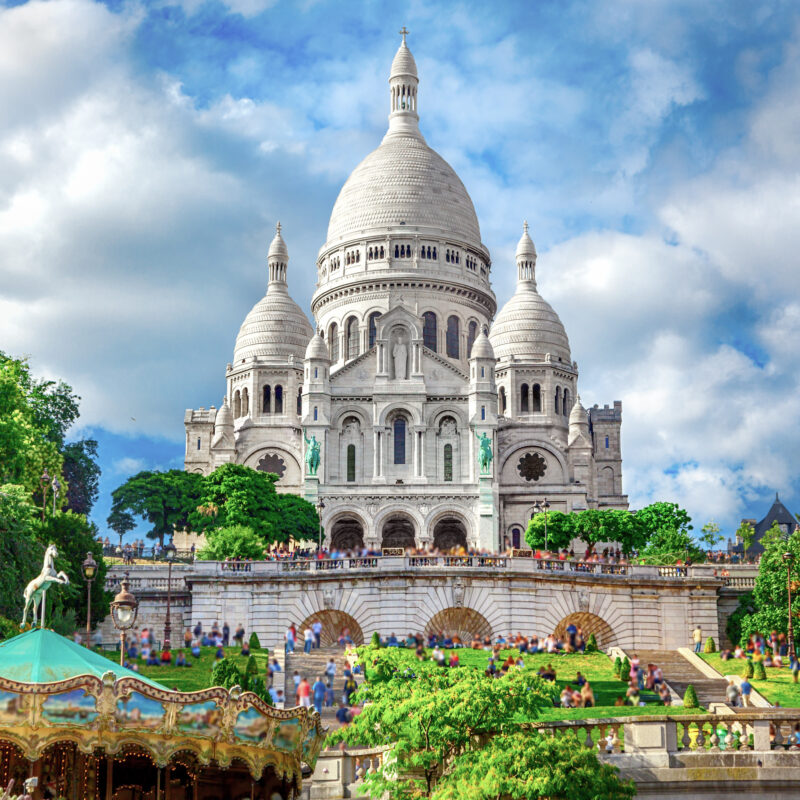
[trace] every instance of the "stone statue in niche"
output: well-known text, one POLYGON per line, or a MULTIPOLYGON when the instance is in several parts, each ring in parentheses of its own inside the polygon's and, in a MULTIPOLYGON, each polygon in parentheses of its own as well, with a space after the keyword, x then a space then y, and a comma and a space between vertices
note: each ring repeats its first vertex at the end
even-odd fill
POLYGON ((397 380, 405 380, 407 376, 408 349, 405 343, 405 337, 403 333, 399 331, 392 351, 394 371, 394 378, 397 380))
POLYGON ((442 420, 440 427, 440 434, 444 436, 451 436, 457 434, 456 424, 455 420, 451 417, 447 417, 442 420))
POLYGON ((357 436, 360 431, 360 426, 358 421, 355 418, 351 417, 346 420, 344 425, 343 430, 344 435, 357 436))

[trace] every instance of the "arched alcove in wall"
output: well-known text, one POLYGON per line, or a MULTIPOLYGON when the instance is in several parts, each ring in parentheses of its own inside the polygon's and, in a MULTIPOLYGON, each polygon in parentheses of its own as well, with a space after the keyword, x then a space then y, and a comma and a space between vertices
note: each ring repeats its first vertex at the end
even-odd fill
POLYGON ((325 609, 309 616, 297 627, 298 641, 302 643, 304 630, 312 625, 316 620, 322 624, 321 637, 321 647, 335 646, 343 632, 346 630, 355 645, 364 645, 363 631, 355 618, 345 612, 332 609, 325 609))
POLYGON ((459 637, 463 643, 468 644, 474 637, 483 638, 492 636, 492 626, 483 615, 473 609, 464 607, 450 607, 439 612, 430 619, 425 628, 426 637, 432 634, 459 637))
POLYGON ((415 532, 413 522, 407 517, 401 514, 394 514, 382 525, 382 537, 381 546, 384 548, 413 548, 415 545, 415 532))
POLYGON ((569 625, 573 624, 581 629, 584 641, 592 634, 594 634, 599 648, 604 650, 616 644, 616 637, 610 625, 600 617, 589 612, 576 612, 563 618, 556 627, 554 632, 557 638, 565 640, 567 636, 566 630, 569 625))
POLYGON ((335 521, 331 528, 331 548, 335 550, 357 550, 364 547, 364 527, 360 520, 352 516, 345 516, 335 521))
POLYGON ((467 549, 467 533, 465 524, 462 520, 454 516, 446 516, 438 521, 434 526, 433 531, 433 548, 443 551, 449 551, 459 547, 467 549))

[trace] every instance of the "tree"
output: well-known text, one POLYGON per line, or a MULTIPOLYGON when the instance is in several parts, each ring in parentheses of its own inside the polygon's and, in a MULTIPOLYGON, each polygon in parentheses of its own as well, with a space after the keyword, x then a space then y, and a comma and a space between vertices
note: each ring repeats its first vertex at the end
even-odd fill
POLYGON ((390 752, 380 768, 366 779, 366 788, 372 797, 404 798, 413 797, 458 798, 524 798, 540 796, 533 788, 546 787, 554 792, 566 774, 575 769, 575 797, 631 798, 632 788, 616 779, 614 770, 604 770, 590 749, 579 755, 569 737, 564 741, 522 731, 519 719, 534 720, 544 708, 551 707, 557 690, 549 683, 541 680, 531 668, 512 671, 499 680, 486 676, 482 671, 468 667, 443 669, 430 662, 417 662, 414 653, 399 648, 360 648, 359 659, 368 666, 367 682, 359 690, 358 699, 370 698, 351 725, 336 731, 328 738, 328 747, 343 741, 352 746, 376 747, 390 745, 390 752), (503 753, 513 754, 510 761, 503 753))
POLYGON ((236 464, 224 464, 204 479, 200 501, 196 506, 213 513, 197 511, 190 516, 193 530, 206 531, 238 525, 250 527, 265 546, 277 542, 285 542, 292 538, 299 540, 315 538, 319 523, 316 511, 311 503, 294 495, 277 493, 275 486, 278 475, 261 472, 245 466, 236 464))
POLYGON ((97 462, 98 456, 98 442, 93 439, 85 439, 66 444, 63 450, 63 474, 68 486, 66 496, 66 508, 78 514, 89 515, 99 493, 100 468, 97 462))
POLYGON ((667 529, 657 529, 650 537, 648 544, 641 552, 642 559, 645 563, 660 564, 673 564, 680 560, 690 559, 694 563, 702 562, 705 558, 705 553, 699 548, 690 534, 685 530, 667 529))
POLYGON ((720 536, 720 527, 713 519, 702 526, 701 531, 700 542, 706 546, 706 550, 713 550, 718 543, 722 541, 724 537, 720 536))
POLYGON ((153 471, 144 471, 134 475, 112 493, 112 515, 128 512, 133 515, 141 517, 153 526, 147 534, 148 538, 156 539, 163 545, 165 536, 171 536, 176 528, 182 529, 188 526, 190 517, 196 513, 203 489, 203 476, 181 470, 170 470, 165 472, 153 471))
POLYGON ((786 534, 777 521, 776 519, 767 531, 764 532, 761 539, 761 545, 765 550, 772 545, 778 545, 786 539, 786 534))
MULTIPOLYGON (((761 542, 765 548, 759 563, 759 570, 748 606, 754 609, 751 613, 741 613, 741 642, 745 643, 749 635, 757 633, 768 634, 772 631, 788 633, 788 600, 787 567, 782 555, 787 551, 795 556, 789 571, 789 580, 794 581, 800 580, 800 532, 796 531, 786 541, 778 526, 774 526, 762 536, 761 542)), ((794 592, 792 607, 795 616, 800 609, 800 593, 794 592)), ((744 597, 737 612, 743 608, 744 597)))
POLYGON ((573 539, 577 537, 576 520, 576 515, 555 511, 544 513, 537 513, 531 519, 528 525, 525 536, 526 541, 532 549, 543 549, 547 547, 551 550, 560 550, 569 547, 573 539))
POLYGON ((689 708, 691 709, 699 707, 699 701, 694 686, 690 683, 686 689, 683 700, 683 704, 685 708, 689 708))
POLYGON ((743 521, 740 525, 736 532, 737 538, 741 539, 743 546, 743 553, 746 557, 748 551, 752 545, 755 537, 755 530, 753 525, 747 521, 743 521))
POLYGON ((206 535, 206 544, 197 555, 198 559, 206 560, 221 561, 227 558, 258 560, 264 558, 264 544, 251 528, 243 525, 232 525, 228 527, 211 529, 206 535))
POLYGON ((119 508, 113 509, 107 518, 107 524, 120 538, 120 546, 122 545, 122 541, 124 534, 136 528, 136 523, 132 514, 119 508))
POLYGON ((651 504, 635 512, 635 524, 641 527, 647 541, 658 531, 670 531, 687 532, 692 530, 691 519, 686 511, 675 503, 659 501, 651 504))

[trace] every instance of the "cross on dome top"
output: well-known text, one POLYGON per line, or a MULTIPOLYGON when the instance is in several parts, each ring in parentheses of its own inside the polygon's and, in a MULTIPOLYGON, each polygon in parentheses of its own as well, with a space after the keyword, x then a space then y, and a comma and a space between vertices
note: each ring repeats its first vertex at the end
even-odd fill
POLYGON ((398 33, 403 37, 402 45, 406 47, 406 36, 410 33, 404 25, 398 33))

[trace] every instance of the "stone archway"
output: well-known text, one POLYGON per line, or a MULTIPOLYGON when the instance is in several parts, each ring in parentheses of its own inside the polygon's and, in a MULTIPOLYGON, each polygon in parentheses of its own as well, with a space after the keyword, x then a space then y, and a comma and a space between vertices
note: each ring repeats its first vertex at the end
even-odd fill
POLYGON ((399 514, 390 516, 383 525, 382 530, 382 548, 412 548, 416 546, 415 533, 413 522, 407 517, 399 514))
POLYGON ((433 547, 442 551, 449 551, 459 547, 467 549, 467 535, 466 528, 463 521, 453 516, 447 516, 437 522, 433 529, 433 547))
POLYGON ((616 644, 616 637, 610 625, 600 617, 589 612, 576 612, 565 617, 559 622, 554 631, 556 637, 563 640, 567 637, 566 630, 570 623, 582 629, 584 640, 587 640, 590 634, 594 634, 599 648, 603 651, 616 644))
POLYGON ((364 645, 363 631, 355 618, 345 612, 331 609, 327 609, 315 613, 306 618, 297 628, 299 643, 303 642, 303 632, 306 627, 310 627, 314 621, 318 621, 322 624, 321 639, 321 647, 328 647, 336 645, 342 632, 347 629, 355 645, 364 645))
POLYGON ((464 644, 468 644, 475 637, 483 638, 492 636, 492 626, 483 615, 473 609, 464 607, 450 607, 439 612, 430 619, 425 628, 425 635, 444 633, 452 637, 458 636, 464 644))
POLYGON ((356 550, 364 548, 364 527, 360 520, 354 517, 348 516, 339 518, 335 521, 331 529, 331 535, 330 548, 336 550, 356 550))

